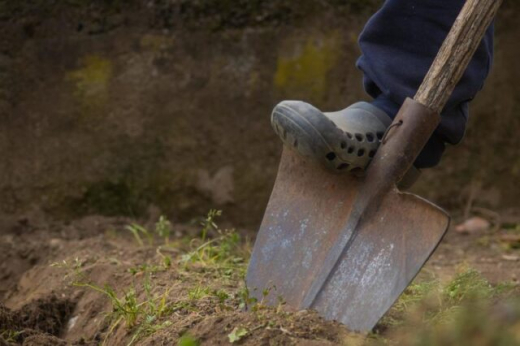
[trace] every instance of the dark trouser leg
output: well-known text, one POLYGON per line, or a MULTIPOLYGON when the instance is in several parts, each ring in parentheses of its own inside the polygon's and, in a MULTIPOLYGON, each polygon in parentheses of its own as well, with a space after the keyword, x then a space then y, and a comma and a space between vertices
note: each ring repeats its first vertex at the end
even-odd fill
MULTIPOLYGON (((405 98, 414 96, 465 1, 459 0, 386 0, 383 6, 368 22, 360 37, 359 43, 363 54, 358 61, 358 66, 364 73, 364 88, 374 99, 373 104, 384 110, 389 116, 394 117, 405 98)), ((419 168, 425 168, 437 165, 444 151, 445 143, 456 144, 462 140, 468 116, 468 104, 482 87, 490 69, 493 53, 493 26, 487 32, 485 37, 468 68, 442 113, 442 122, 414 164, 419 168)))

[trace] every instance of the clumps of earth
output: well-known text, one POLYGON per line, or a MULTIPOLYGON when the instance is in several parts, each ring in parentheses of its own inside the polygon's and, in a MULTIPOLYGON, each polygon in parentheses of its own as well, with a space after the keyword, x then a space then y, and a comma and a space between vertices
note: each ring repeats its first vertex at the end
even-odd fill
POLYGON ((12 311, 0 304, 0 324, 3 330, 2 335, 4 345, 15 343, 26 345, 38 345, 42 344, 65 345, 65 342, 57 337, 61 331, 66 325, 74 309, 75 303, 55 296, 50 296, 46 298, 40 298, 23 306, 19 310, 12 311))
POLYGON ((188 224, 174 224, 162 216, 138 221, 126 218, 92 216, 68 222, 55 221, 38 212, 21 218, 4 219, 0 225, 0 345, 238 345, 352 345, 377 344, 432 345, 459 344, 478 335, 480 344, 520 344, 520 302, 516 283, 502 279, 515 273, 491 244, 471 252, 486 233, 461 234, 453 231, 428 265, 372 333, 366 336, 353 333, 337 322, 324 320, 312 311, 291 311, 281 300, 279 306, 269 307, 251 297, 243 282, 254 236, 254 232, 217 226, 220 211, 211 210, 207 215, 188 224), (490 268, 474 259, 497 258, 504 276, 490 281, 481 274, 490 268), (455 249, 466 252, 460 257, 455 249))

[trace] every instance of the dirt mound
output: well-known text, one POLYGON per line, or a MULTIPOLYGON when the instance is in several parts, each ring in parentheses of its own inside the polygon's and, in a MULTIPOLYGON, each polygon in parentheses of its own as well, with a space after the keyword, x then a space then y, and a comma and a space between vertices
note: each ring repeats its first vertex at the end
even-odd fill
POLYGON ((4 295, 2 302, 0 319, 4 341, 17 344, 46 345, 65 343, 74 344, 174 344, 193 337, 197 344, 230 344, 230 338, 253 345, 273 344, 286 345, 304 342, 320 344, 337 344, 348 332, 339 323, 325 321, 312 312, 286 313, 281 305, 278 309, 267 308, 249 297, 243 281, 250 243, 240 241, 237 232, 216 229, 208 219, 202 230, 189 226, 164 224, 170 229, 160 237, 147 230, 161 228, 153 222, 138 225, 126 219, 87 218, 66 225, 48 221, 14 220, 1 236, 4 251, 0 252, 3 278, 0 282, 4 295), (252 313, 244 312, 246 305, 253 309, 252 313))
MULTIPOLYGON (((310 345, 379 344, 380 339, 399 340, 404 335, 414 340, 418 329, 446 320, 458 321, 458 313, 466 311, 476 329, 492 325, 493 332, 485 331, 486 340, 495 340, 498 334, 511 335, 513 326, 520 322, 520 304, 513 311, 509 302, 507 320, 492 312, 498 300, 502 300, 503 287, 491 285, 475 271, 466 271, 444 287, 436 281, 444 276, 451 280, 461 262, 466 260, 497 282, 517 276, 520 270, 512 259, 519 251, 515 246, 506 251, 499 247, 500 236, 484 241, 494 230, 462 235, 452 231, 430 262, 425 272, 436 279, 413 284, 381 323, 375 338, 366 339, 351 333, 339 323, 324 320, 311 311, 291 312, 282 300, 277 307, 271 308, 252 298, 243 283, 252 241, 241 239, 237 232, 216 227, 213 219, 219 214, 215 212, 202 220, 202 226, 171 224, 165 219, 138 224, 128 219, 91 217, 68 223, 62 223, 41 219, 14 220, 0 232, 0 286, 3 290, 0 300, 0 345, 99 345, 231 345, 310 345), (474 296, 485 305, 478 312, 462 307, 465 299, 474 296), (423 301, 414 314, 410 309, 423 301)), ((445 331, 445 335, 463 335, 456 323, 454 329, 445 331)), ((501 231, 512 237, 520 228, 510 228, 501 231)), ((429 336, 439 334, 429 327, 421 335, 429 336)), ((404 345, 414 345, 416 341, 407 341, 404 345)))

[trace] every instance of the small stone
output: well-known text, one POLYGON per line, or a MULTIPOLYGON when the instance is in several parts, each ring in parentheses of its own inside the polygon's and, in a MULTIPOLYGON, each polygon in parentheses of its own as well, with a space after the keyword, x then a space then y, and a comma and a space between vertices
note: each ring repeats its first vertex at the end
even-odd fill
POLYGON ((61 239, 55 238, 54 238, 49 241, 49 246, 52 248, 59 248, 61 247, 61 243, 62 243, 61 239))
POLYGON ((503 260, 510 261, 518 261, 520 260, 520 256, 516 255, 503 255, 502 258, 503 260))
POLYGON ((507 243, 520 243, 520 234, 517 234, 508 233, 500 235, 500 240, 507 243))
POLYGON ((68 321, 67 326, 68 331, 69 331, 73 328, 74 328, 75 325, 77 321, 79 316, 75 316, 73 317, 68 321))
POLYGON ((476 233, 488 230, 490 228, 491 224, 489 221, 483 218, 479 217, 473 217, 466 220, 462 223, 456 226, 455 231, 461 234, 467 234, 476 233))

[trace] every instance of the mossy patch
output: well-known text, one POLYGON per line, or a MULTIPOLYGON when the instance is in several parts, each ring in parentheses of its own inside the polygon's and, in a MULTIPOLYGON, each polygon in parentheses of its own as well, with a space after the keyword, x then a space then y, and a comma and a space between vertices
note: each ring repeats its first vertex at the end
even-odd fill
POLYGON ((324 38, 317 37, 307 39, 302 45, 293 48, 294 53, 289 56, 282 55, 278 57, 276 72, 274 76, 274 84, 277 89, 286 95, 299 96, 304 96, 316 102, 322 101, 326 94, 328 86, 328 75, 338 60, 340 50, 338 36, 335 32, 324 38))
POLYGON ((80 61, 81 68, 68 72, 65 77, 66 81, 74 83, 74 95, 82 107, 83 111, 88 113, 97 110, 107 102, 108 96, 109 85, 113 72, 112 61, 94 54, 83 57, 80 61))

